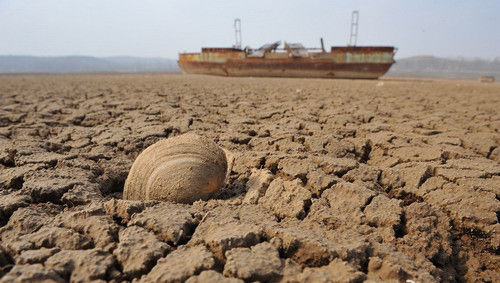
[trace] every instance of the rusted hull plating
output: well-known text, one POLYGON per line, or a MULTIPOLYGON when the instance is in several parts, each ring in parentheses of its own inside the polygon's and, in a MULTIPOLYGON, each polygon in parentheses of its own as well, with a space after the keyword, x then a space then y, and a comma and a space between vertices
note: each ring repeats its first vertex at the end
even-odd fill
POLYGON ((365 64, 361 63, 355 64, 321 63, 287 63, 277 64, 273 62, 258 64, 254 64, 246 62, 242 63, 239 62, 235 63, 230 62, 226 63, 196 62, 179 62, 179 65, 183 72, 191 74, 205 74, 225 76, 241 76, 270 77, 306 77, 329 78, 347 78, 376 79, 383 75, 388 71, 392 64, 383 63, 371 64, 365 64))
POLYGON ((193 74, 204 74, 226 76, 281 77, 304 77, 327 78, 374 79, 378 78, 386 73, 394 62, 394 47, 333 47, 331 52, 321 52, 309 53, 308 57, 295 58, 286 53, 268 53, 262 58, 249 58, 245 52, 235 49, 213 48, 204 48, 201 53, 188 53, 180 54, 178 63, 183 72, 193 74))

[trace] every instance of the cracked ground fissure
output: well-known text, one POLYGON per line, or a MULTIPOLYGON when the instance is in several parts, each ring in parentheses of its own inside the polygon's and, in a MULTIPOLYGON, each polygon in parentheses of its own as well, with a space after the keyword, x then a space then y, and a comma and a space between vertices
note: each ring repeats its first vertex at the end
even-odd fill
POLYGON ((228 78, 170 75, 0 76, 0 266, 0 281, 49 279, 54 281, 133 280, 144 282, 208 282, 212 281, 317 282, 335 276, 346 282, 412 279, 417 282, 498 282, 500 166, 498 84, 463 83, 459 86, 450 81, 386 80, 381 87, 372 81, 228 78), (235 162, 227 184, 213 200, 196 202, 191 205, 120 200, 123 184, 134 158, 144 149, 158 140, 178 135, 189 131, 209 137, 234 154, 235 162))

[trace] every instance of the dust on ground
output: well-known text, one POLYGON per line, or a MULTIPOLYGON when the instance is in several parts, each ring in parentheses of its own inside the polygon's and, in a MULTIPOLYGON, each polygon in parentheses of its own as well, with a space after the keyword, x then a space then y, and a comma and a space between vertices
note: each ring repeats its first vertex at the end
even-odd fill
POLYGON ((156 282, 216 282, 326 282, 434 281, 500 282, 499 266, 500 120, 500 84, 482 84, 470 81, 351 80, 236 78, 172 75, 36 75, 38 76, 0 76, 0 282, 20 280, 85 281, 94 280, 156 282), (226 186, 214 200, 196 202, 192 205, 121 200, 123 183, 136 156, 148 146, 161 139, 175 136, 189 131, 209 137, 234 154, 235 162, 226 186))

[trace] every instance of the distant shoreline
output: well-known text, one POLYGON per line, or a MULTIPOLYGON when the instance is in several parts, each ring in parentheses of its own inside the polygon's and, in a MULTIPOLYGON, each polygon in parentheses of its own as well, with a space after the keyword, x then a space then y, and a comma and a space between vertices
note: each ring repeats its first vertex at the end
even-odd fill
POLYGON ((23 76, 23 75, 27 76, 34 75, 32 76, 39 75, 41 76, 46 75, 62 75, 60 76, 69 75, 146 75, 169 74, 182 74, 182 72, 180 71, 167 71, 163 72, 63 72, 58 72, 60 73, 54 72, 55 73, 47 72, 38 72, 16 73, 8 73, 4 72, 4 73, 0 72, 0 76, 23 76))
MULTIPOLYGON (((147 74, 176 73, 181 72, 176 59, 120 56, 114 57, 68 56, 43 57, 37 56, 0 55, 0 75, 12 75, 16 74, 25 75, 46 74, 44 75, 61 74, 147 74)), ((494 76, 497 80, 500 79, 500 59, 489 60, 479 59, 452 59, 429 56, 416 56, 412 57, 397 59, 385 77, 407 77, 430 78, 469 79, 477 79, 482 76, 494 76)))

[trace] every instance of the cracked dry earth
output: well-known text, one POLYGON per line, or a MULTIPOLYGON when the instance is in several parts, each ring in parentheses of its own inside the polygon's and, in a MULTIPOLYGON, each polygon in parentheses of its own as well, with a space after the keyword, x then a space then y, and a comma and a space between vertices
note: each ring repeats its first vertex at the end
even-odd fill
POLYGON ((500 282, 499 232, 500 154, 500 85, 474 82, 398 80, 367 81, 302 79, 230 78, 178 75, 41 75, 39 76, 0 76, 0 282, 63 281, 84 282, 95 280, 117 282, 406 282, 500 282), (158 140, 175 136, 189 131, 209 137, 233 153, 235 160, 227 185, 213 200, 185 204, 121 200, 124 181, 135 158, 141 151, 158 140))

